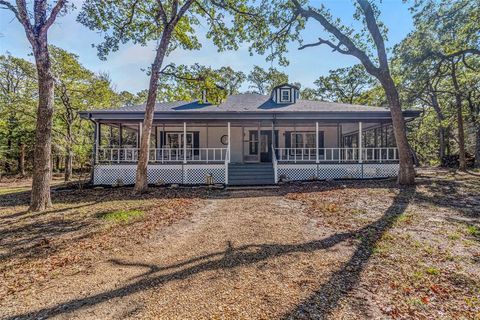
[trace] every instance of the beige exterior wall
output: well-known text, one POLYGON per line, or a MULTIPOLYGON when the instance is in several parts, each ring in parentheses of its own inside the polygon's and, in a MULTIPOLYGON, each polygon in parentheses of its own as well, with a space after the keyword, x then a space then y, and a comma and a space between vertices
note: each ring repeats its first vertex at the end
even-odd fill
MULTIPOLYGON (((237 127, 231 126, 231 162, 242 162, 249 154, 249 146, 248 142, 249 138, 249 131, 257 131, 259 126, 245 126, 242 131, 242 127, 237 127)), ((324 127, 320 126, 319 131, 324 131, 324 148, 334 148, 338 147, 338 141, 337 126, 332 126, 324 127)), ((274 129, 278 131, 278 146, 276 147, 285 148, 286 132, 291 131, 306 131, 315 132, 315 126, 297 126, 296 128, 292 126, 293 127, 277 127, 274 129)), ((217 148, 227 147, 220 143, 220 138, 223 134, 227 134, 227 129, 225 128, 213 127, 208 129, 208 147, 219 147, 217 148)), ((200 130, 200 143, 201 147, 206 147, 205 140, 205 136, 200 130)), ((262 131, 271 131, 273 128, 264 126, 259 128, 262 131)), ((255 155, 249 159, 255 161, 255 155)))
MULTIPOLYGON (((259 126, 246 126, 244 127, 231 125, 231 162, 243 162, 249 154, 249 130, 257 131, 259 126)), ((223 126, 189 126, 187 122, 187 132, 195 131, 199 132, 199 148, 225 148, 228 146, 221 144, 221 137, 228 134, 227 125, 223 126)), ((324 148, 335 148, 339 147, 339 143, 338 130, 336 124, 328 125, 319 124, 319 131, 323 131, 324 137, 324 148)), ((278 143, 277 147, 281 148, 285 148, 286 136, 286 132, 315 132, 315 125, 309 126, 280 126, 275 128, 278 132, 278 143)), ((358 123, 341 124, 341 132, 343 134, 358 131, 358 123)), ((183 125, 165 125, 165 131, 183 132, 183 125)), ((272 131, 271 126, 264 126, 260 127, 260 131, 272 131)), ((373 123, 364 123, 363 126, 364 129, 374 125, 373 123)), ((157 129, 159 136, 164 126, 160 125, 157 129)), ((258 161, 254 155, 249 160, 258 161)), ((156 147, 163 147, 159 145, 156 147)))

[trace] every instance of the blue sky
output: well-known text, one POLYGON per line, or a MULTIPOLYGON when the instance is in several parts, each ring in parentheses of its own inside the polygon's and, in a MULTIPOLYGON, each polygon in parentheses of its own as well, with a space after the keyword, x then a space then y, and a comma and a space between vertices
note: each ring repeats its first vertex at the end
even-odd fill
MULTIPOLYGON (((279 67, 276 63, 266 62, 264 56, 249 56, 248 45, 244 45, 237 51, 218 52, 212 43, 204 37, 206 26, 202 26, 198 33, 203 45, 202 49, 195 51, 187 51, 177 50, 168 57, 167 62, 173 62, 177 64, 189 64, 198 63, 217 68, 223 66, 230 66, 234 69, 248 73, 256 64, 266 68, 274 66, 288 74, 290 82, 300 82, 303 87, 312 86, 315 79, 328 73, 328 70, 352 65, 358 62, 355 58, 335 53, 325 46, 316 47, 298 51, 296 42, 291 44, 287 56, 291 64, 286 67, 279 67)), ((146 69, 152 62, 155 48, 153 44, 145 47, 131 44, 123 45, 118 52, 109 55, 107 61, 100 61, 96 54, 96 49, 92 48, 91 44, 101 42, 102 37, 97 33, 88 29, 75 21, 78 12, 74 12, 60 18, 50 31, 49 36, 50 43, 65 49, 78 55, 82 64, 86 67, 96 72, 106 72, 110 75, 117 90, 127 90, 133 92, 137 92, 148 87, 148 77, 142 69, 146 69)), ((387 43, 389 47, 401 41, 412 28, 412 21, 407 5, 400 0, 385 0, 380 4, 382 21, 386 24, 389 30, 387 43)), ((0 55, 9 52, 13 55, 32 60, 29 55, 31 50, 22 28, 9 12, 5 10, 0 10, 0 55)), ((353 3, 349 0, 310 1, 314 7, 322 3, 329 8, 334 16, 340 18, 346 25, 353 25, 353 3)), ((318 23, 311 21, 301 35, 306 39, 316 39, 322 33, 318 23)), ((77 9, 81 7, 81 0, 76 0, 77 9)), ((248 90, 248 84, 244 84, 243 90, 248 90)))

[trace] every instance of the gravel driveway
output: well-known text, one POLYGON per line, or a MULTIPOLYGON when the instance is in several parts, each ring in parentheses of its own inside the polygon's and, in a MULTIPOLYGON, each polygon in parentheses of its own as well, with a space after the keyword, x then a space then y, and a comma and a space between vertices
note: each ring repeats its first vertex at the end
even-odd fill
MULTIPOLYGON (((188 217, 152 231, 145 237, 138 237, 133 232, 125 245, 117 245, 107 254, 101 254, 88 268, 44 282, 7 298, 1 303, 5 319, 24 318, 93 319, 147 318, 168 319, 267 319, 376 318, 395 317, 402 307, 390 305, 399 302, 397 294, 413 297, 416 291, 414 286, 408 294, 396 280, 417 271, 408 269, 415 264, 408 261, 417 253, 407 252, 403 244, 436 233, 426 228, 420 215, 415 219, 416 227, 409 222, 408 227, 412 235, 405 236, 405 218, 395 221, 400 216, 414 212, 412 201, 415 190, 397 190, 393 183, 371 182, 365 186, 346 183, 304 185, 299 188, 245 191, 219 191, 219 196, 200 199, 188 217)), ((449 312, 448 303, 460 304, 449 296, 438 305, 447 309, 442 311, 436 306, 418 308, 419 312, 429 312, 427 318, 438 312, 449 312)), ((430 210, 436 211, 435 228, 439 225, 438 221, 451 217, 453 211, 429 206, 430 210)), ((469 293, 475 296, 475 283, 469 280, 474 285, 453 296, 460 297, 469 293)), ((467 254, 478 254, 479 246, 474 245, 467 254)), ((436 253, 431 252, 425 261, 435 259, 436 253)), ((416 259, 420 262, 425 255, 417 248, 420 255, 416 259)), ((477 265, 468 271, 474 274, 479 270, 477 265)), ((448 288, 444 279, 441 288, 448 288)), ((434 279, 430 274, 425 282, 434 279)), ((438 236, 445 236, 445 232, 438 232, 438 236)), ((425 217, 432 217, 431 211, 425 217)))

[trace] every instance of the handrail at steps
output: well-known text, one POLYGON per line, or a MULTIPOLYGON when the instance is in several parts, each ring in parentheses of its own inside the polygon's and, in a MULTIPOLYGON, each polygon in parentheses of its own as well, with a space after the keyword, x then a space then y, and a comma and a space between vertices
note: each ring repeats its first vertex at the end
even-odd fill
POLYGON ((230 160, 230 148, 227 148, 224 162, 225 166, 225 185, 228 185, 228 168, 230 160))

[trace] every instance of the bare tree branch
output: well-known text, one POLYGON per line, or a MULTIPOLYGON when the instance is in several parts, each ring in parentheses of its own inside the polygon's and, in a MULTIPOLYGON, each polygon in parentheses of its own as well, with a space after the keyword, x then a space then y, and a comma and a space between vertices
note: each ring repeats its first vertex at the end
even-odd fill
POLYGON ((175 19, 172 21, 173 25, 176 25, 178 22, 183 16, 190 7, 194 0, 187 0, 180 9, 176 15, 175 19))
POLYGON ((220 24, 219 23, 219 19, 217 19, 213 16, 211 14, 207 9, 203 7, 199 1, 195 1, 196 5, 207 15, 213 26, 216 25, 220 28, 221 28, 220 24))
POLYGON ((206 79, 202 76, 196 78, 192 78, 179 75, 177 73, 173 72, 168 72, 167 69, 176 67, 172 64, 168 64, 168 65, 163 68, 163 69, 159 71, 159 74, 161 74, 174 77, 174 78, 183 80, 192 81, 203 81, 206 79))
POLYGON ((163 8, 162 0, 158 0, 157 2, 159 6, 159 15, 164 25, 167 25, 168 21, 168 18, 164 6, 163 8))
POLYGON ((123 37, 125 30, 125 28, 131 24, 135 15, 135 11, 137 7, 139 0, 135 0, 133 4, 131 5, 131 9, 129 13, 129 17, 128 17, 127 21, 120 26, 118 26, 120 30, 120 37, 123 37))
POLYGON ((34 25, 34 29, 38 37, 40 34, 41 27, 44 25, 46 19, 47 1, 48 0, 35 0, 34 3, 33 7, 34 25))
POLYGON ((0 5, 3 5, 7 9, 13 12, 17 19, 23 26, 25 30, 28 39, 32 45, 35 40, 35 36, 33 28, 28 17, 28 13, 26 8, 26 4, 24 0, 17 0, 17 7, 8 1, 0 0, 0 5))
POLYGON ((66 3, 66 0, 58 0, 51 12, 50 15, 43 25, 40 30, 40 33, 46 33, 50 27, 55 21, 59 13, 64 7, 66 3))
POLYGON ((355 45, 352 40, 339 29, 327 20, 325 16, 309 7, 308 9, 304 9, 301 5, 297 0, 292 0, 292 2, 295 6, 300 15, 307 19, 312 18, 319 22, 325 29, 339 40, 348 50, 348 54, 357 57, 362 63, 370 74, 374 75, 380 73, 380 69, 376 66, 373 63, 366 53, 355 45))
POLYGON ((388 68, 388 61, 384 42, 383 37, 379 29, 371 4, 366 0, 357 0, 357 1, 361 8, 364 13, 365 18, 368 29, 374 41, 377 50, 377 54, 381 68, 388 68))
POLYGON ((308 47, 312 47, 317 46, 324 44, 326 44, 332 48, 334 53, 336 51, 337 51, 343 54, 350 54, 350 52, 348 49, 346 50, 341 49, 340 47, 342 44, 343 43, 339 43, 338 45, 333 44, 331 41, 322 39, 323 38, 319 38, 319 41, 314 43, 302 45, 297 49, 302 50, 308 47))
POLYGON ((223 0, 219 0, 222 1, 220 2, 214 0, 211 0, 211 3, 221 8, 226 10, 230 10, 234 12, 239 14, 246 15, 253 17, 257 17, 258 15, 258 14, 250 12, 239 10, 239 9, 221 2, 222 2, 223 2, 223 0))

